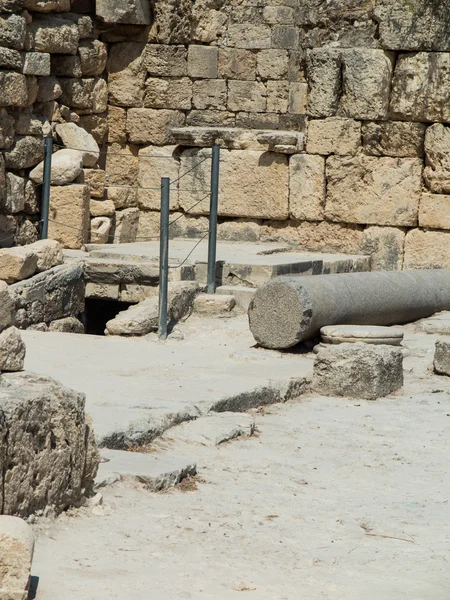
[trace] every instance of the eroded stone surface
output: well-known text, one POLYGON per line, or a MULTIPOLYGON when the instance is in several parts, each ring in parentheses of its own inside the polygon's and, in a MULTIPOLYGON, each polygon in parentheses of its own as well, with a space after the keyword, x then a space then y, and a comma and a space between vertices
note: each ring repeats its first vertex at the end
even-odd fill
POLYGON ((34 550, 35 538, 31 527, 23 520, 19 518, 1 514, 0 519, 0 596, 6 600, 27 600, 29 589, 31 567, 34 550))

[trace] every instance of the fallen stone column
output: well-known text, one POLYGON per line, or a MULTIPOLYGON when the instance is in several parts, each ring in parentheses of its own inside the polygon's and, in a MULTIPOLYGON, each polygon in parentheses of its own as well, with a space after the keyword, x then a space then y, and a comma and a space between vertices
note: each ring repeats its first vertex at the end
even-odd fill
POLYGON ((323 326, 342 324, 367 325, 389 325, 406 323, 427 317, 437 312, 450 309, 450 270, 419 270, 415 271, 358 273, 304 277, 277 277, 258 289, 248 311, 250 328, 255 340, 263 347, 275 349, 289 348, 300 342, 313 338, 323 326))

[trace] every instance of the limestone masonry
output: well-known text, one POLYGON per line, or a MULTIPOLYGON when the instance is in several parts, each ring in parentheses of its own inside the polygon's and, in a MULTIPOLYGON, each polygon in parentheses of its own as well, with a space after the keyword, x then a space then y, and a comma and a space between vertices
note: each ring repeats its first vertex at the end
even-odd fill
POLYGON ((44 135, 52 131, 55 138, 49 236, 71 249, 89 242, 127 242, 159 235, 159 183, 162 175, 175 179, 195 168, 172 188, 171 204, 174 216, 180 217, 173 235, 198 236, 207 228, 208 201, 198 202, 208 194, 210 171, 210 146, 216 141, 222 144, 219 207, 219 237, 230 240, 283 241, 311 251, 335 251, 370 254, 374 270, 450 267, 450 29, 448 12, 439 0, 155 0, 0 0, 0 246, 24 245, 38 240, 44 135))

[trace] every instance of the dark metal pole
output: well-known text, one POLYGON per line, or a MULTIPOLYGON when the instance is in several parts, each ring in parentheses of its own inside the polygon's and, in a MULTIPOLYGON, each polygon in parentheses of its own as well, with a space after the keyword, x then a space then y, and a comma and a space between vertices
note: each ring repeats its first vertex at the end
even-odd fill
POLYGON ((50 135, 45 138, 44 170, 43 175, 42 200, 41 203, 41 239, 48 239, 48 221, 49 217, 50 195, 51 170, 53 147, 53 137, 50 135))
POLYGON ((159 294, 159 327, 158 331, 159 339, 163 340, 167 340, 168 290, 168 263, 169 241, 169 219, 170 197, 170 178, 161 178, 161 201, 160 224, 160 274, 159 283, 160 287, 159 294))
POLYGON ((207 290, 209 294, 214 294, 216 290, 216 256, 217 234, 218 203, 219 183, 220 147, 216 144, 212 148, 211 186, 210 207, 209 235, 208 256, 208 267, 207 290))

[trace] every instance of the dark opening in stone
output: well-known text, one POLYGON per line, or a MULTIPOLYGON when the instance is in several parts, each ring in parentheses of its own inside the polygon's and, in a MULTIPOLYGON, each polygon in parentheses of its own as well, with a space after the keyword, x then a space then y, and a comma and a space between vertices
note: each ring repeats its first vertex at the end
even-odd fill
POLYGON ((85 319, 86 333, 93 335, 104 335, 107 322, 116 317, 118 313, 127 309, 133 304, 129 303, 114 300, 107 300, 90 298, 86 298, 85 311, 85 319))

